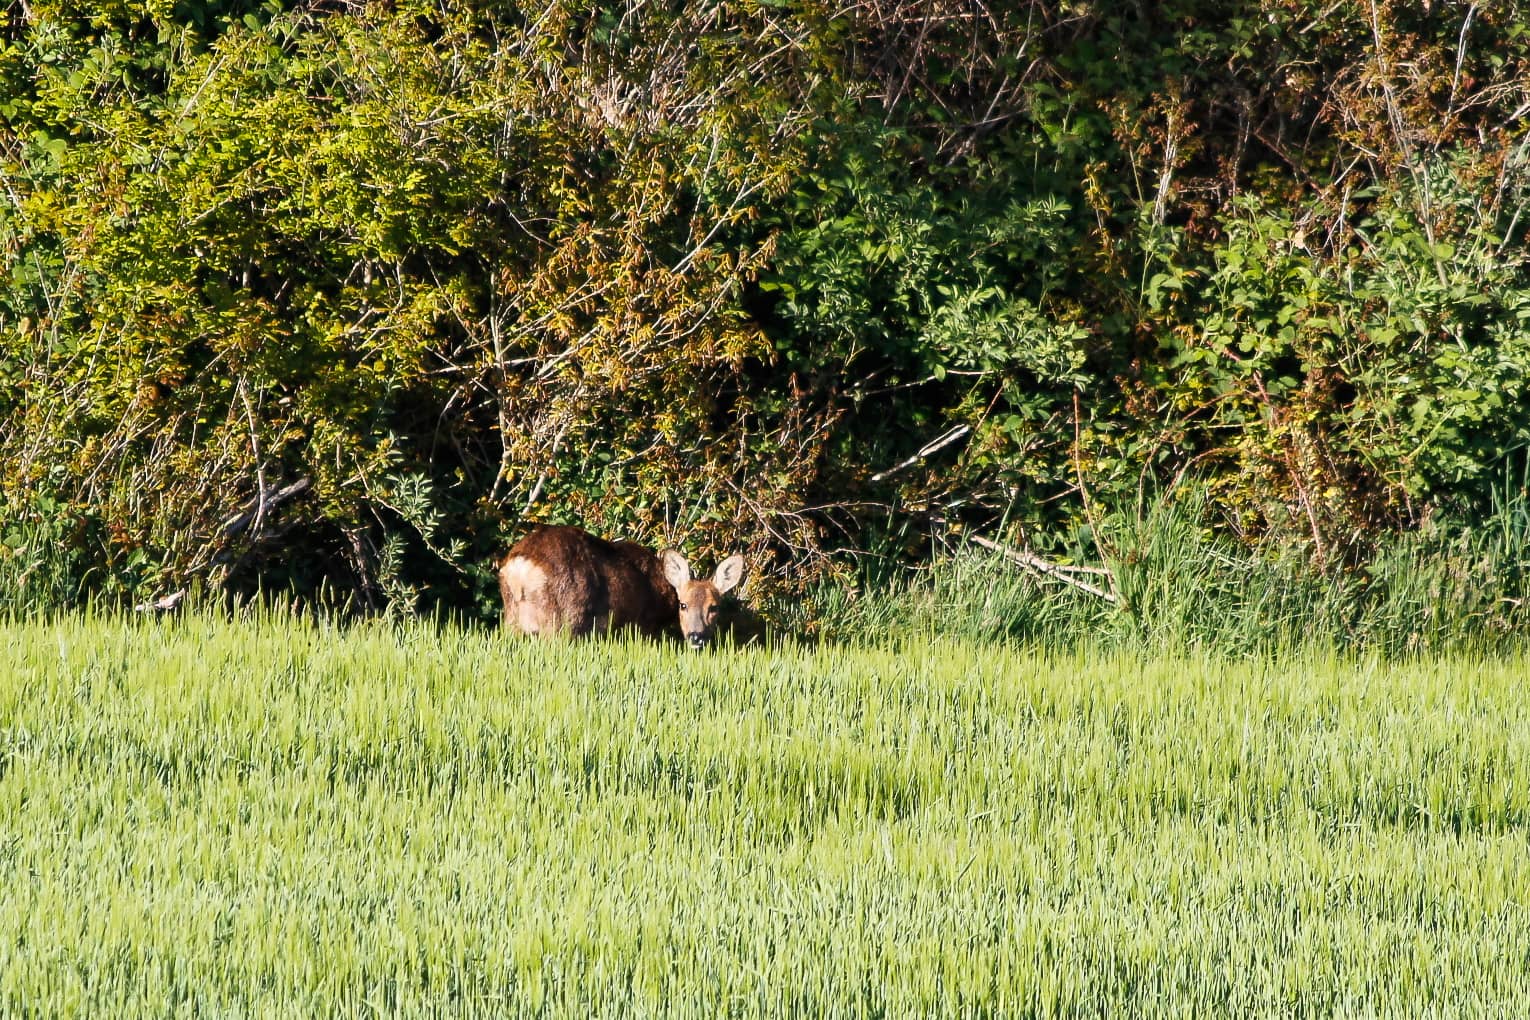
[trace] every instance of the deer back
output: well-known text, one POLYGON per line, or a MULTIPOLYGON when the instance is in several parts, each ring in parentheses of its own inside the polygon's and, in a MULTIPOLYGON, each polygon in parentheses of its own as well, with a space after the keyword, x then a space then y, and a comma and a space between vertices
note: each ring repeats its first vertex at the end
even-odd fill
POLYGON ((511 548, 502 561, 498 571, 505 626, 527 634, 569 633, 577 636, 631 627, 653 637, 677 629, 678 600, 654 552, 635 542, 610 542, 571 526, 540 526, 511 548))

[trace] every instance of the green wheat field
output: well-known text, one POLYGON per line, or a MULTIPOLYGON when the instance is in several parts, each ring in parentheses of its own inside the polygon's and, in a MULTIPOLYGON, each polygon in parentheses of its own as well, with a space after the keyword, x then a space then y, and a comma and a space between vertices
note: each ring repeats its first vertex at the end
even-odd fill
POLYGON ((0 1016, 230 1016, 739 1017, 1530 1016, 1530 659, 1456 657, 1395 662, 1309 653, 1249 661, 1099 651, 1058 653, 936 639, 696 654, 637 642, 533 643, 486 632, 418 624, 340 627, 271 617, 233 620, 194 615, 162 623, 82 615, 0 628, 0 1016))

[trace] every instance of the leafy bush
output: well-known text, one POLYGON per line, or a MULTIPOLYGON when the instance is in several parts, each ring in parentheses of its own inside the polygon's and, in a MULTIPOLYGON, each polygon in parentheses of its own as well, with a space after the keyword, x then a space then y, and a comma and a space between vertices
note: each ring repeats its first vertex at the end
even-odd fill
POLYGON ((449 607, 490 614, 490 558, 530 520, 576 521, 706 555, 746 548, 762 596, 851 576, 856 554, 919 562, 948 530, 1011 531, 1045 553, 1100 561, 1112 552, 1099 507, 1130 507, 1190 476, 1205 480, 1209 526, 1233 552, 1280 547, 1321 587, 1362 568, 1403 533, 1487 516, 1504 464, 1530 445, 1529 162, 1521 113, 1530 96, 1530 35, 1511 11, 1378 0, 1330 9, 1297 0, 1267 0, 1251 12, 1195 0, 1141 7, 801 1, 650 7, 566 0, 349 3, 86 4, 41 0, 12 11, 0 36, 0 490, 14 509, 47 480, 65 518, 91 522, 74 572, 116 599, 207 583, 222 590, 320 592, 369 610, 449 607))

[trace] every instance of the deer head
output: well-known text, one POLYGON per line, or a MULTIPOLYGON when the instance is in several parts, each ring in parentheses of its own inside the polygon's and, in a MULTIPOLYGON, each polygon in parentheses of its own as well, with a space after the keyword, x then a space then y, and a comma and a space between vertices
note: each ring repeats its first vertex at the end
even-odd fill
POLYGON ((710 580, 693 580, 688 562, 680 553, 672 549, 666 549, 660 555, 664 576, 677 593, 679 604, 679 619, 682 635, 690 647, 697 650, 710 642, 715 628, 721 596, 738 585, 744 573, 744 561, 741 555, 730 556, 721 563, 710 580))

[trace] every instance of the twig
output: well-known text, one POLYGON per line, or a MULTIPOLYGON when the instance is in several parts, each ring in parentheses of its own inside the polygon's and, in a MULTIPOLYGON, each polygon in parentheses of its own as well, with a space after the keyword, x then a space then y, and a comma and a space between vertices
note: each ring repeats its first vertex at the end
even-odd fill
POLYGON ((1073 586, 1087 593, 1098 597, 1113 605, 1119 605, 1121 600, 1115 590, 1115 579, 1112 572, 1098 568, 1069 568, 1049 562, 1026 550, 1017 550, 979 536, 968 534, 968 540, 986 549, 1000 554, 1012 562, 1039 575, 1073 586), (1099 573, 1106 577, 1112 590, 1107 590, 1071 575, 1072 570, 1086 569, 1090 573, 1099 573))
POLYGON ((913 455, 895 466, 872 476, 870 481, 879 482, 927 457, 961 438, 971 431, 971 426, 964 424, 953 428, 941 436, 927 444, 913 455))
POLYGON ((1477 11, 1478 4, 1473 3, 1468 10, 1463 22, 1458 41, 1455 65, 1452 77, 1449 95, 1446 106, 1447 116, 1453 113, 1458 86, 1461 78, 1466 46, 1467 36, 1473 19, 1477 11))
POLYGON ((1091 532, 1100 551, 1107 557, 1113 557, 1113 552, 1106 548, 1106 544, 1097 513, 1086 483, 1082 467, 1081 450, 1082 439, 1081 426, 1081 410, 1079 393, 1076 388, 1072 394, 1073 408, 1074 441, 1072 452, 1073 463, 1082 504, 1091 532))
POLYGON ((269 511, 292 498, 308 490, 312 486, 311 478, 306 476, 274 492, 254 498, 245 504, 238 513, 228 519, 219 530, 220 540, 226 544, 250 526, 251 522, 262 520, 269 511))
POLYGON ((255 516, 251 530, 259 534, 267 502, 267 486, 264 459, 253 408, 250 401, 246 384, 246 377, 241 374, 236 390, 241 399, 244 407, 256 475, 256 496, 254 500, 255 516))

